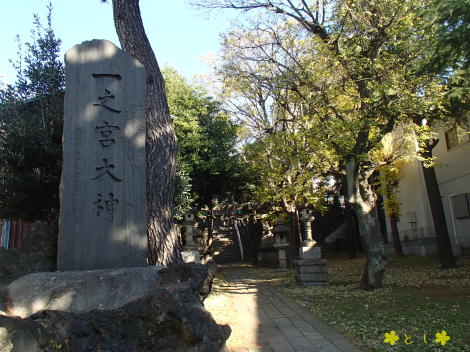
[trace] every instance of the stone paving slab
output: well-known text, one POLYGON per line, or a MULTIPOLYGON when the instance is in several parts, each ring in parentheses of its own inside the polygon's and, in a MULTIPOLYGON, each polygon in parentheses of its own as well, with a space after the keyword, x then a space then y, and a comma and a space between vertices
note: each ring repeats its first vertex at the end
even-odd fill
MULTIPOLYGON (((262 283, 260 279, 243 267, 230 266, 223 269, 224 277, 227 283, 223 291, 229 295, 231 301, 229 309, 236 309, 237 326, 244 329, 246 333, 254 336, 246 336, 247 347, 229 350, 235 352, 353 352, 365 351, 350 342, 346 337, 322 322, 305 308, 267 284, 262 283)), ((243 340, 237 343, 243 345, 243 340)))

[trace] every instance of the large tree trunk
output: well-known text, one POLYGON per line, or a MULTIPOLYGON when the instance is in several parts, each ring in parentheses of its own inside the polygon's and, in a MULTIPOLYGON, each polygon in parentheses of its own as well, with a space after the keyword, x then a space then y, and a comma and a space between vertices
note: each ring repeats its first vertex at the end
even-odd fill
POLYGON ((373 192, 369 188, 361 190, 360 179, 359 161, 353 158, 345 162, 347 179, 348 201, 351 205, 356 213, 359 227, 359 231, 364 242, 366 257, 366 263, 362 278, 362 286, 367 290, 373 290, 382 287, 385 270, 385 260, 383 240, 379 230, 379 226, 375 206, 373 205, 372 194, 361 195, 367 192, 373 192))
POLYGON ((173 204, 175 169, 176 142, 173 123, 170 116, 164 88, 164 82, 155 56, 145 32, 139 8, 139 0, 113 0, 114 21, 116 29, 122 48, 133 56, 144 65, 147 71, 146 104, 146 120, 147 124, 146 135, 147 194, 148 240, 148 259, 151 264, 168 266, 182 260, 179 246, 178 233, 173 223, 173 204))
POLYGON ((390 218, 390 224, 393 241, 395 254, 398 257, 404 257, 404 255, 401 244, 397 223, 397 217, 395 214, 391 214, 389 218, 390 218))
MULTIPOLYGON (((423 161, 421 161, 422 169, 427 193, 432 215, 439 255, 441 263, 441 267, 444 269, 457 267, 457 266, 452 249, 444 212, 439 186, 438 184, 434 167, 425 167, 423 161)), ((432 150, 438 142, 436 141, 427 145, 426 149, 421 152, 421 157, 428 158, 432 157, 432 150)))

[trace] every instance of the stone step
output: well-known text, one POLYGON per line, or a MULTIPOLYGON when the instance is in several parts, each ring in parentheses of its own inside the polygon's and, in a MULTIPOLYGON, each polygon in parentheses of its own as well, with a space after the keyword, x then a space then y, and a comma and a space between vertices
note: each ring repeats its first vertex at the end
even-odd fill
MULTIPOLYGON (((218 226, 215 223, 214 230, 214 237, 216 241, 214 247, 216 251, 214 254, 214 260, 219 263, 223 264, 230 263, 242 262, 238 238, 233 226, 218 226)), ((253 262, 256 257, 256 252, 252 247, 252 242, 251 242, 248 234, 243 227, 240 227, 240 239, 242 244, 244 256, 243 262, 253 262)))

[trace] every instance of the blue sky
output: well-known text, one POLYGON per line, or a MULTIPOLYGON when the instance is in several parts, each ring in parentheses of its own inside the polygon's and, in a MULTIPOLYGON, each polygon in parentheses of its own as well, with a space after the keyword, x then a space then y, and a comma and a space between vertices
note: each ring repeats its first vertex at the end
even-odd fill
MULTIPOLYGON (((160 65, 164 66, 168 63, 189 79, 198 74, 209 73, 209 68, 200 58, 218 52, 219 33, 229 28, 229 19, 234 19, 237 14, 233 12, 219 12, 209 14, 203 11, 194 9, 184 0, 141 0, 141 10, 145 28, 160 65)), ((119 45, 112 18, 112 8, 110 3, 102 4, 100 0, 52 0, 53 10, 53 27, 57 36, 63 40, 62 47, 62 55, 69 48, 78 43, 92 39, 108 39, 119 45)), ((15 79, 15 72, 8 60, 16 58, 17 46, 15 38, 18 33, 23 42, 28 41, 30 37, 30 31, 33 27, 33 13, 39 14, 43 23, 46 23, 47 5, 50 0, 0 0, 0 76, 0 80, 13 83, 15 79)))

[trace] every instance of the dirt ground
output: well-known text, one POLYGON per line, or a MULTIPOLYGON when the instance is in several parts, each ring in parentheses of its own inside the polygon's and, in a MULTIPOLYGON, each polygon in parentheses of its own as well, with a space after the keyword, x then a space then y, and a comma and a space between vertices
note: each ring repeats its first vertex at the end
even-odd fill
MULTIPOLYGON (((255 315, 250 309, 256 310, 256 303, 253 296, 249 295, 243 295, 241 291, 248 289, 245 287, 230 287, 220 280, 215 280, 212 293, 204 302, 205 308, 210 312, 218 324, 227 324, 231 327, 232 331, 231 335, 226 343, 226 352, 249 352, 258 350, 262 347, 257 340, 257 333, 258 323, 256 319, 252 319, 255 315), (240 301, 244 301, 242 305, 240 301)), ((255 288, 249 289, 247 290, 255 290, 255 288)))

